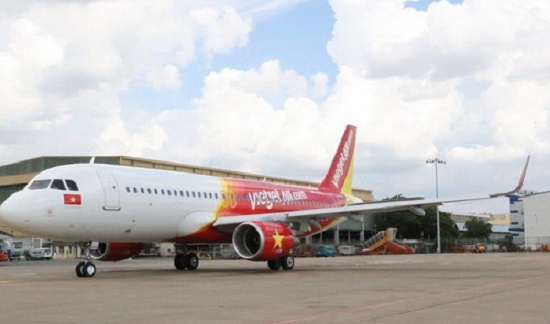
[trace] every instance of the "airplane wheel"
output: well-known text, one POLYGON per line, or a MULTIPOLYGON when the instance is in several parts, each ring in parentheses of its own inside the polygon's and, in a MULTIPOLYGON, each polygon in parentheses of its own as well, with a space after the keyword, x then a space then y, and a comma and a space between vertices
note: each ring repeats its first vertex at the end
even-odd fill
POLYGON ((96 267, 93 263, 89 262, 82 267, 82 271, 84 275, 84 277, 91 277, 95 276, 96 272, 96 267))
POLYGON ((270 270, 276 271, 277 270, 280 268, 281 268, 281 260, 279 259, 274 259, 267 261, 267 264, 270 270))
POLYGON ((199 264, 199 260, 198 256, 194 253, 190 253, 185 256, 185 264, 188 270, 195 270, 197 269, 199 264))
POLYGON ((293 269, 295 264, 295 260, 293 256, 289 255, 282 257, 280 262, 283 269, 284 270, 291 270, 293 269))
POLYGON ((185 254, 177 254, 174 259, 174 264, 176 269, 179 270, 185 270, 187 267, 185 261, 185 254))
POLYGON ((76 267, 76 273, 78 277, 83 277, 85 276, 83 271, 83 267, 85 264, 85 262, 79 262, 76 267))

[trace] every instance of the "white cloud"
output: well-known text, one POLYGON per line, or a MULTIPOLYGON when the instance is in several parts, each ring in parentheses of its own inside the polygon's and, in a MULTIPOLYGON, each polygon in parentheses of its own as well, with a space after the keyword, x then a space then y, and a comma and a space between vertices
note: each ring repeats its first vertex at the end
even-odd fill
MULTIPOLYGON (((30 1, 0 8, 0 42, 0 77, 2 101, 0 105, 0 138, 11 139, 7 134, 51 130, 50 135, 40 135, 40 140, 30 141, 26 155, 34 155, 43 150, 51 154, 66 154, 67 149, 55 150, 61 145, 53 144, 45 146, 43 140, 57 141, 58 130, 87 134, 85 145, 76 146, 75 154, 96 150, 121 154, 140 154, 148 150, 154 150, 164 142, 163 131, 145 123, 133 122, 122 117, 142 112, 129 113, 134 107, 121 107, 119 97, 134 87, 162 91, 179 89, 182 85, 180 71, 203 54, 211 55, 244 45, 251 30, 249 19, 241 17, 233 8, 226 9, 218 5, 205 9, 216 19, 199 23, 193 19, 202 6, 201 2, 178 3, 168 0, 154 2, 118 0, 77 2, 55 1, 44 3, 30 1), (201 43, 207 53, 198 52, 201 43)), ((10 160, 13 155, 4 155, 3 159, 10 160)))
POLYGON ((198 25, 199 29, 203 36, 204 50, 208 56, 218 53, 226 53, 236 47, 244 46, 248 40, 248 35, 252 28, 250 19, 242 19, 234 9, 230 8, 225 8, 221 11, 207 8, 196 9, 191 11, 190 15, 194 22, 198 25))
MULTIPOLYGON (((425 12, 404 7, 404 1, 330 1, 335 17, 332 37, 326 47, 339 72, 335 81, 322 71, 312 75, 301 75, 276 57, 258 58, 262 63, 254 68, 242 69, 230 66, 214 70, 203 80, 201 95, 192 102, 147 111, 147 100, 139 110, 122 100, 123 95, 152 92, 169 96, 186 90, 183 80, 191 70, 207 69, 217 55, 231 55, 235 49, 247 46, 258 16, 269 20, 269 13, 293 10, 287 0, 234 2, 198 1, 185 2, 116 0, 75 2, 53 1, 46 3, 28 1, 0 8, 0 126, 0 145, 3 162, 45 154, 128 154, 317 180, 327 166, 345 123, 358 125, 359 133, 356 185, 375 189, 380 197, 409 192, 432 195, 432 169, 425 166, 424 159, 437 156, 449 161, 441 176, 455 190, 468 190, 467 184, 480 182, 479 193, 513 182, 518 164, 530 152, 537 161, 550 161, 550 115, 550 4, 546 1, 465 0, 462 5, 452 5, 445 1, 433 2, 425 12)), ((546 177, 535 172, 533 187, 545 185, 546 177)))
POLYGON ((155 69, 149 72, 149 81, 154 89, 158 91, 169 90, 173 90, 178 89, 181 85, 181 80, 179 70, 177 66, 172 65, 168 65, 160 69, 155 69))

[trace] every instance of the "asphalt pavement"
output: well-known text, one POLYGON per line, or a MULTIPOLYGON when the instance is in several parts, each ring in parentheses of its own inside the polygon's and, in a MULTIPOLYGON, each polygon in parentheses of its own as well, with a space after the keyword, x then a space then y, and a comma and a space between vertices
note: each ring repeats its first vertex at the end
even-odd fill
POLYGON ((461 254, 366 256, 323 258, 297 258, 295 270, 274 272, 267 269, 266 262, 252 262, 240 260, 201 260, 198 271, 178 271, 173 268, 173 258, 155 258, 130 260, 113 263, 96 262, 98 272, 94 278, 78 278, 75 273, 76 261, 62 260, 6 262, 0 263, 0 323, 443 323, 546 323, 550 322, 550 253, 510 253, 506 254, 461 254))

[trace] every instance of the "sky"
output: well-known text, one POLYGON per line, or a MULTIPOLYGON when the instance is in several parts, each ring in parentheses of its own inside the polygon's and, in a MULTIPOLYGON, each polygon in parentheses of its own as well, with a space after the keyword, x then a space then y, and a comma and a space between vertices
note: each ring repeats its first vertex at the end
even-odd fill
MULTIPOLYGON (((346 124, 358 126, 353 187, 372 189, 377 200, 396 195, 435 197, 435 166, 425 161, 436 157, 448 163, 438 166, 439 197, 482 196, 514 188, 527 155, 532 157, 524 188, 539 191, 549 190, 550 182, 544 166, 550 162, 550 2, 543 0, 458 0, 448 1, 362 0, 350 1, 291 0, 191 1, 77 0, 19 1, 0 0, 0 165, 40 156, 67 155, 125 155, 314 181, 323 179, 346 124)), ((454 212, 507 212, 506 198, 486 202, 453 204, 443 208, 454 212)))

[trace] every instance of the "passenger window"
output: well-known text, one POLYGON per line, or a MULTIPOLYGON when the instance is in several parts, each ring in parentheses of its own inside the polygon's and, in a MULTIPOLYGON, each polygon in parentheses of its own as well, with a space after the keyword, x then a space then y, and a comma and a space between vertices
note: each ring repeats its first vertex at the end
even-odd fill
POLYGON ((196 194, 193 190, 192 195, 194 199, 196 196, 196 194))
POLYGON ((152 192, 150 188, 147 188, 147 193, 149 194, 153 193, 152 192))
POLYGON ((126 190, 129 194, 131 191, 130 187, 126 187, 126 190))
POLYGON ((53 189, 62 190, 66 190, 65 185, 63 181, 64 180, 58 179, 54 179, 51 185, 52 190, 53 189))
POLYGON ((199 192, 197 192, 198 198, 201 198, 201 193, 199 192))
POLYGON ((184 194, 182 190, 180 190, 179 193, 181 197, 184 197, 184 194))
POLYGON ((71 180, 65 180, 65 182, 67 186, 67 188, 71 191, 78 191, 78 187, 75 181, 71 180))
POLYGON ((135 193, 137 193, 138 192, 136 187, 133 187, 134 194, 135 193))
POLYGON ((171 190, 167 190, 167 194, 170 195, 171 195, 171 190))
POLYGON ((50 179, 46 179, 42 180, 37 180, 33 181, 29 187, 30 190, 44 189, 49 187, 50 184, 52 180, 50 179))
POLYGON ((155 187, 154 192, 155 195, 159 193, 158 192, 156 188, 155 187))
POLYGON ((141 188, 141 193, 144 194, 145 192, 144 188, 141 188))
POLYGON ((161 194, 164 195, 165 193, 164 189, 161 189, 161 194))

